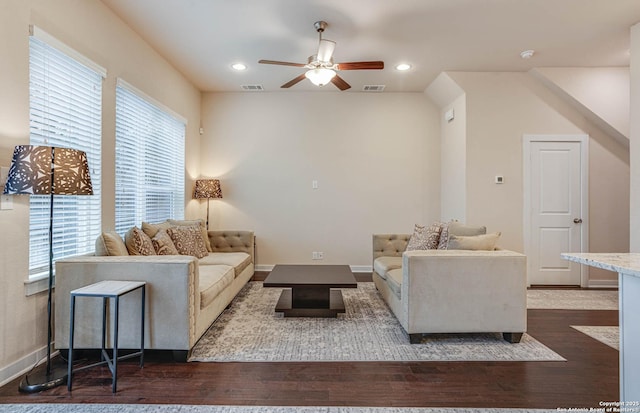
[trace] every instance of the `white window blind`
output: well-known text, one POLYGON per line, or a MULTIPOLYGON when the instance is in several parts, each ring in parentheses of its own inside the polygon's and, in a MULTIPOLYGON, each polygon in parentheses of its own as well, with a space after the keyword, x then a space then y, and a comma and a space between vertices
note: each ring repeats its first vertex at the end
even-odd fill
MULTIPOLYGON (((91 68, 45 41, 52 38, 40 31, 30 37, 30 144, 72 148, 86 152, 94 194, 90 196, 54 196, 53 239, 54 260, 74 255, 94 252, 95 240, 101 230, 101 132, 102 82, 104 71, 94 64, 91 68)), ((49 237, 50 196, 33 194, 30 198, 30 254, 29 273, 31 277, 47 272, 49 260, 49 237)))
POLYGON ((115 223, 116 231, 122 235, 134 225, 140 226, 142 222, 160 222, 170 218, 184 219, 184 164, 185 122, 159 106, 124 82, 119 81, 116 90, 116 172, 115 223))

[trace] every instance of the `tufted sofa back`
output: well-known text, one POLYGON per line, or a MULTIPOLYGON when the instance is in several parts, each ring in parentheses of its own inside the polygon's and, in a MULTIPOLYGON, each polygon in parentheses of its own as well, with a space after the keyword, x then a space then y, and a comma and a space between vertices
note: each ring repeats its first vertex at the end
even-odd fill
POLYGON ((209 238, 213 252, 244 252, 250 255, 253 263, 255 263, 254 250, 254 233, 250 231, 218 230, 209 230, 208 233, 209 238))
POLYGON ((402 255, 406 248, 411 235, 412 234, 373 234, 373 258, 374 260, 382 256, 387 256, 398 257, 402 255))

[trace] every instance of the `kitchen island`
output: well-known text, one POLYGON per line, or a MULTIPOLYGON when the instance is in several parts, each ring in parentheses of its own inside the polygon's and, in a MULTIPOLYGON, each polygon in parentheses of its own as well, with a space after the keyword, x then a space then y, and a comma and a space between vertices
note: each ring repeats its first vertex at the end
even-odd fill
POLYGON ((562 253, 562 258, 574 262, 616 272, 618 272, 620 344, 620 408, 625 408, 629 411, 640 411, 640 351, 637 351, 640 347, 640 253, 562 253))

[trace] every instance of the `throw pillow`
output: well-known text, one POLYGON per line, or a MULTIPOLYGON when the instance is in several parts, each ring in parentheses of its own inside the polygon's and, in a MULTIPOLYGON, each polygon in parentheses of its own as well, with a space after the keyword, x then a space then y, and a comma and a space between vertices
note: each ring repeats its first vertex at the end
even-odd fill
POLYGON ((96 249, 95 254, 98 256, 124 256, 129 255, 127 248, 121 236, 117 232, 113 231, 104 232, 96 239, 96 243, 95 245, 96 249))
POLYGON ((501 232, 496 232, 494 233, 471 236, 451 235, 449 236, 448 249, 453 250, 486 250, 490 251, 495 249, 498 240, 501 235, 501 232))
POLYGON ((134 226, 125 235, 125 244, 130 255, 156 255, 151 239, 140 229, 134 226))
POLYGON ((151 238, 155 237, 159 230, 165 230, 173 226, 175 226, 168 221, 157 223, 152 223, 142 222, 141 227, 145 234, 151 238))
POLYGON ((446 250, 447 248, 449 236, 449 226, 453 221, 447 223, 443 223, 441 228, 441 232, 437 249, 442 250, 446 250))
POLYGON ((464 224, 456 221, 452 221, 449 226, 449 235, 473 236, 478 235, 482 235, 486 234, 486 226, 475 226, 464 224))
POLYGON ((208 252, 213 252, 210 242, 206 226, 205 221, 201 219, 193 220, 177 220, 169 219, 167 222, 173 226, 197 226, 201 229, 203 238, 208 252))
POLYGON ((196 226, 175 226, 165 230, 173 242, 178 252, 182 255, 190 255, 198 258, 202 258, 208 255, 208 252, 203 238, 201 229, 196 226))
POLYGON ((443 225, 443 226, 438 246, 438 249, 448 249, 448 243, 451 235, 471 236, 480 235, 486 234, 486 226, 474 226, 463 224, 457 221, 451 221, 449 222, 443 225))
POLYGON ((166 230, 160 230, 152 239, 152 243, 155 250, 158 255, 179 255, 179 252, 176 248, 171 238, 168 234, 166 230))
POLYGON ((416 224, 414 228, 414 232, 410 238, 407 246, 406 251, 417 250, 437 249, 442 228, 442 224, 438 222, 435 222, 428 227, 427 227, 416 224))

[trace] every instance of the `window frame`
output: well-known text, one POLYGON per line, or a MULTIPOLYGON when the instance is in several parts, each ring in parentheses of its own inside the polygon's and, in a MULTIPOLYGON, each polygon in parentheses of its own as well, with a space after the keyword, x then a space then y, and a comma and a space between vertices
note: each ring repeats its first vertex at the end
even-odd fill
MULTIPOLYGON (((54 196, 54 261, 71 256, 94 252, 95 238, 101 233, 102 113, 103 85, 107 70, 37 27, 30 25, 29 48, 29 140, 31 145, 40 145, 66 147, 86 151, 94 190, 94 196, 54 196)), ((27 296, 47 289, 49 254, 49 231, 50 195, 31 195, 29 201, 29 262, 28 277, 25 282, 27 296)))
POLYGON ((159 222, 168 219, 184 219, 185 207, 185 152, 187 120, 175 112, 125 81, 119 78, 116 85, 115 170, 115 229, 122 237, 133 226, 140 226, 142 222, 159 222))

